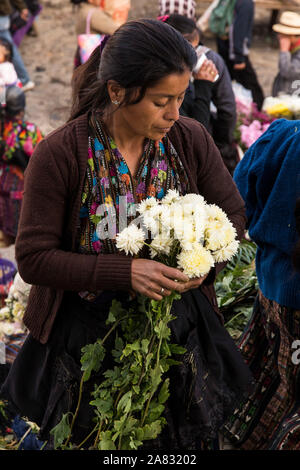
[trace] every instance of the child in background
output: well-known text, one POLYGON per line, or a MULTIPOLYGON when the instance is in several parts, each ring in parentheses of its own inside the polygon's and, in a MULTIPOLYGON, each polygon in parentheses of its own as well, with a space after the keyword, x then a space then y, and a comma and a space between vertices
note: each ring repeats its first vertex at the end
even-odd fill
POLYGON ((12 85, 18 85, 19 81, 13 63, 11 62, 12 56, 12 49, 10 45, 6 40, 0 39, 0 87, 4 87, 12 85))

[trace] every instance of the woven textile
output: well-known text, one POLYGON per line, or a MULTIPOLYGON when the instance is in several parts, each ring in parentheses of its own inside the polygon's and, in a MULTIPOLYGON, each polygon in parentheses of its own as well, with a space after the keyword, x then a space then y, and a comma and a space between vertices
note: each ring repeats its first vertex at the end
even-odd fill
POLYGON ((252 317, 239 343, 240 350, 254 377, 256 382, 255 388, 248 400, 239 406, 225 425, 225 434, 237 446, 245 450, 263 450, 277 449, 293 450, 300 447, 300 398, 299 366, 293 358, 293 342, 300 338, 300 311, 281 306, 274 301, 270 301, 259 292, 254 308, 252 317))

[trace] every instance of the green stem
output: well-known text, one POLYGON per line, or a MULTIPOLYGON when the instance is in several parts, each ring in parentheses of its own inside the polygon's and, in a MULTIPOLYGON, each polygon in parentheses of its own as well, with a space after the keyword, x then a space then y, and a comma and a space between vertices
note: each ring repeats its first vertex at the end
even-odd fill
POLYGON ((94 428, 89 434, 77 447, 77 449, 80 449, 81 445, 82 447, 86 441, 91 437, 93 433, 97 430, 98 424, 94 427, 94 428))
POLYGON ((81 402, 83 389, 84 377, 84 373, 81 378, 79 389, 79 394, 76 409, 74 414, 72 420, 70 428, 70 432, 68 437, 63 447, 64 450, 68 444, 69 443, 71 438, 72 432, 75 422, 76 418, 77 418, 81 402))
POLYGON ((103 421, 101 421, 99 427, 96 438, 94 442, 94 447, 96 448, 98 444, 100 438, 101 430, 102 432, 103 421))
MULTIPOLYGON (((78 415, 82 397, 84 378, 84 373, 81 378, 79 389, 79 394, 76 409, 74 414, 72 420, 70 428, 70 433, 63 447, 64 450, 70 441, 72 433, 73 428, 78 415)), ((120 322, 127 318, 129 316, 128 314, 123 317, 114 323, 114 324, 110 329, 101 342, 101 345, 103 345, 112 332, 113 332, 120 322)))
POLYGON ((20 440, 16 448, 16 450, 18 450, 21 444, 29 433, 30 433, 31 429, 31 427, 29 427, 24 434, 20 440))
POLYGON ((226 328, 233 320, 237 318, 241 315, 243 315, 243 312, 241 312, 239 313, 230 319, 224 326, 226 328))

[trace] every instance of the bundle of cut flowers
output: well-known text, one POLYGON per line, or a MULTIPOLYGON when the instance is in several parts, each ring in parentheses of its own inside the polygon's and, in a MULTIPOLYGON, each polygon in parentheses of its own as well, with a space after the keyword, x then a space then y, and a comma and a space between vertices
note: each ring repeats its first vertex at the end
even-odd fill
POLYGON ((24 333, 26 332, 26 328, 23 323, 23 318, 31 286, 23 281, 19 274, 17 273, 9 289, 7 297, 5 299, 5 306, 0 309, 0 340, 5 341, 7 336, 24 333))
POLYGON ((235 141, 239 144, 243 151, 246 151, 268 128, 275 118, 274 116, 269 116, 266 112, 258 110, 256 103, 252 102, 246 106, 245 103, 239 101, 239 99, 236 99, 237 120, 235 132, 235 141))
MULTIPOLYGON (((83 374, 81 379, 79 397, 75 413, 66 413, 52 430, 56 449, 79 449, 88 443, 88 449, 111 450, 127 450, 138 449, 145 441, 157 438, 166 422, 163 414, 169 394, 169 380, 166 374, 170 367, 181 363, 177 360, 186 352, 184 347, 171 343, 170 323, 176 318, 170 313, 173 302, 180 299, 180 294, 173 292, 168 296, 164 297, 159 302, 138 294, 127 306, 114 299, 106 323, 110 328, 105 337, 83 348, 81 360, 83 374), (104 372, 102 382, 95 384, 90 403, 95 412, 95 426, 81 443, 72 443, 72 433, 80 407, 81 399, 85 383, 93 378, 93 373, 99 370, 107 354, 111 354, 112 367, 104 372), (114 347, 112 351, 105 351, 106 340, 114 333, 114 347)), ((216 263, 230 260, 238 250, 239 243, 236 238, 236 231, 224 211, 214 204, 207 204, 202 195, 190 194, 181 197, 176 190, 170 190, 161 201, 151 197, 141 202, 138 208, 140 228, 133 222, 116 236, 116 245, 119 250, 135 257, 144 257, 145 246, 149 253, 149 257, 172 267, 177 267, 190 278, 205 276, 216 263)))
POLYGON ((263 105, 263 109, 270 117, 275 118, 296 119, 300 119, 300 97, 296 95, 291 95, 283 94, 276 97, 269 97, 265 98, 263 105))
POLYGON ((223 210, 215 204, 207 204, 202 195, 190 194, 181 197, 176 190, 169 190, 166 196, 160 201, 152 197, 145 200, 140 204, 138 210, 141 216, 139 220, 141 224, 140 228, 132 224, 117 235, 117 245, 118 249, 132 255, 138 255, 145 244, 150 250, 150 258, 164 262, 169 266, 180 268, 189 278, 205 276, 216 263, 227 261, 237 252, 239 243, 236 238, 236 231, 232 224, 223 210), (147 242, 149 231, 151 235, 151 240, 147 242))

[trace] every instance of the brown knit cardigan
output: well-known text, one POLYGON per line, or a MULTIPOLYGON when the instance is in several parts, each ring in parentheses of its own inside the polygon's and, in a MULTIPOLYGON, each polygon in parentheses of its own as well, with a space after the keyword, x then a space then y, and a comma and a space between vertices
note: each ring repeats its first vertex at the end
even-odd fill
MULTIPOLYGON (((24 318, 24 322, 34 338, 43 343, 47 342, 58 310, 61 303, 64 291, 131 290, 131 257, 119 254, 102 254, 94 255, 80 254, 76 252, 76 242, 79 225, 79 212, 88 156, 88 134, 87 115, 85 114, 61 127, 50 134, 37 146, 25 173, 25 186, 16 245, 16 256, 19 272, 24 281, 32 285, 24 318)), ((208 202, 217 204, 226 212, 237 230, 239 238, 243 233, 246 221, 243 201, 210 136, 202 125, 192 119, 180 117, 169 132, 169 137, 176 149, 189 177, 191 192, 201 193, 208 202)), ((216 298, 213 283, 216 272, 215 267, 201 288, 218 313, 216 298)), ((217 271, 223 267, 218 265, 217 271)))

